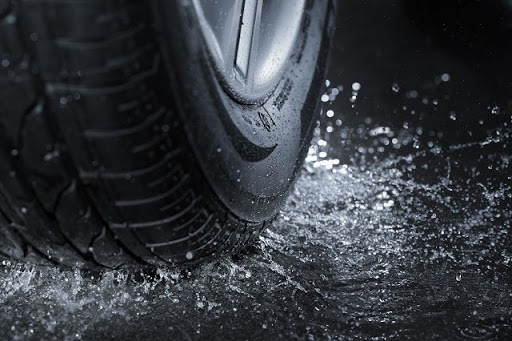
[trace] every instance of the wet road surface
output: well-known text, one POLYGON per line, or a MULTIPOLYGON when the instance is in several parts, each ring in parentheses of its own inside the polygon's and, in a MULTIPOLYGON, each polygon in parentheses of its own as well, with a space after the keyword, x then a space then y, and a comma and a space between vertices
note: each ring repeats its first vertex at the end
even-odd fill
POLYGON ((240 256, 190 269, 161 269, 151 276, 114 270, 99 274, 53 268, 4 263, 0 267, 0 339, 89 339, 93 338, 166 339, 220 339, 227 335, 234 339, 483 339, 512 339, 512 245, 511 228, 512 184, 510 135, 512 131, 510 69, 504 61, 512 54, 497 42, 478 45, 476 51, 450 41, 423 26, 410 23, 413 18, 402 1, 351 1, 342 2, 328 83, 323 99, 326 103, 307 162, 290 199, 272 227, 264 232, 259 243, 240 256))

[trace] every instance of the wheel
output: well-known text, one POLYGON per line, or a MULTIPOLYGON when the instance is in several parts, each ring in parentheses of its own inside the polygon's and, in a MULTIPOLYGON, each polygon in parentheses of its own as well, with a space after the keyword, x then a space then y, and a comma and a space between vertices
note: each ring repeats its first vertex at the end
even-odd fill
POLYGON ((0 0, 0 254, 7 258, 37 262, 53 262, 75 266, 100 266, 111 267, 189 263, 236 252, 253 241, 284 203, 307 151, 315 121, 334 20, 333 2, 325 1, 285 1, 237 0, 218 2, 198 0, 172 1, 82 0, 0 0))

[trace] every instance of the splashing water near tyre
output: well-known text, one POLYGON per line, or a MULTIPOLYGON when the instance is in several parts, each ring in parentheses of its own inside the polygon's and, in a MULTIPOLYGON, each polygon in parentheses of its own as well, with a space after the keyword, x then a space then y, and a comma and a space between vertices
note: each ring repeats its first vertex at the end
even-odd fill
MULTIPOLYGON (((435 147, 387 157, 368 164, 345 163, 329 156, 332 151, 322 135, 326 129, 318 129, 303 172, 288 203, 272 227, 264 232, 259 243, 245 255, 200 266, 194 269, 160 269, 150 274, 124 270, 114 270, 93 274, 86 271, 57 269, 53 267, 15 264, 6 260, 2 262, 0 286, 0 311, 4 317, 0 334, 9 338, 70 338, 139 335, 157 330, 160 336, 180 335, 180 337, 220 336, 227 332, 240 336, 254 335, 345 336, 356 338, 381 337, 386 338, 425 335, 452 335, 463 338, 488 339, 510 331, 509 321, 512 303, 510 276, 510 205, 512 193, 509 180, 485 182, 489 170, 510 177, 510 155, 493 149, 507 142, 510 132, 508 126, 501 126, 493 137, 480 142, 452 145, 443 149, 435 147), (460 161, 476 152, 489 157, 471 163, 470 167, 460 161)), ((368 129, 368 135, 378 139, 390 131, 385 128, 368 129)))
POLYGON ((0 339, 40 339, 147 338, 149 334, 156 339, 237 338, 331 339, 335 337, 352 339, 435 338, 475 339, 512 338, 512 249, 511 242, 512 182, 510 140, 512 121, 510 101, 493 102, 494 90, 482 87, 480 79, 434 47, 425 45, 396 5, 386 7, 385 2, 370 2, 379 10, 370 10, 360 1, 345 1, 338 32, 342 44, 334 52, 334 60, 344 61, 332 66, 330 74, 343 76, 343 82, 325 81, 326 90, 320 99, 326 106, 300 178, 286 206, 258 242, 242 255, 188 269, 161 269, 145 272, 130 270, 91 271, 62 269, 49 265, 20 264, 0 258, 0 339))

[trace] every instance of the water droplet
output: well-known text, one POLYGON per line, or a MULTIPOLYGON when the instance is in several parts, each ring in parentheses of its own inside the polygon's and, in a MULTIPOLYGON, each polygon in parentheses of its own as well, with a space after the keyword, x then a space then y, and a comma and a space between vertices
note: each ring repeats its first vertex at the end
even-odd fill
POLYGON ((451 78, 451 76, 447 73, 443 73, 441 76, 441 80, 444 82, 448 82, 451 78))
POLYGON ((451 120, 455 121, 457 119, 456 112, 452 111, 450 111, 450 116, 449 116, 451 120))
POLYGON ((352 85, 352 90, 355 91, 359 91, 361 88, 361 84, 358 82, 354 82, 352 85))
POLYGON ((328 110, 326 113, 327 117, 333 117, 334 115, 334 111, 332 110, 328 110))
POLYGON ((193 253, 191 252, 187 252, 186 255, 186 259, 189 260, 193 259, 193 253))
POLYGON ((321 97, 321 101, 325 103, 325 102, 329 101, 329 96, 327 94, 323 94, 321 97))
POLYGON ((406 95, 407 98, 418 98, 419 94, 418 91, 414 90, 411 90, 407 92, 406 95))
POLYGON ((455 278, 457 282, 460 282, 461 280, 462 275, 461 274, 459 271, 458 273, 457 273, 455 278))
POLYGON ((392 86, 392 91, 396 93, 398 93, 400 89, 399 85, 397 83, 393 83, 392 86))

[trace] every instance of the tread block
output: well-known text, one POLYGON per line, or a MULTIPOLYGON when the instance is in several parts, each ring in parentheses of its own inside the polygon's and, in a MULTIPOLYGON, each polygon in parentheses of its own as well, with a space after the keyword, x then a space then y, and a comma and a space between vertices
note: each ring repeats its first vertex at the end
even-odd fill
POLYGON ((85 203, 78 195, 75 181, 64 191, 59 200, 55 214, 60 224, 60 228, 63 233, 73 244, 77 248, 84 254, 88 253, 94 238, 102 232, 102 225, 92 212, 92 208, 85 203))
POLYGON ((63 101, 68 104, 74 112, 87 112, 87 115, 80 120, 85 130, 108 130, 127 129, 142 122, 160 107, 154 92, 146 88, 144 92, 137 84, 133 84, 133 87, 123 92, 112 93, 107 96, 100 96, 82 91, 73 92, 69 91, 58 92, 54 93, 57 100, 54 104, 58 109, 63 101))
MULTIPOLYGON (((54 37, 72 37, 76 40, 81 41, 97 41, 105 40, 105 37, 116 35, 120 32, 125 31, 146 20, 148 13, 144 2, 137 0, 24 0, 22 3, 24 7, 23 14, 30 14, 33 18, 43 14, 48 18, 43 24, 54 37)), ((39 23, 39 21, 33 19, 28 22, 39 23)))
POLYGON ((13 233, 11 228, 9 227, 10 223, 6 218, 4 214, 0 210, 0 253, 8 256, 15 259, 21 259, 24 257, 23 242, 15 233, 13 233))
POLYGON ((114 204, 128 222, 133 223, 142 222, 141 217, 152 217, 152 219, 163 219, 177 214, 192 203, 195 198, 193 193, 188 186, 187 181, 184 181, 183 184, 177 184, 169 190, 154 196, 139 198, 141 199, 116 201, 114 204))
POLYGON ((39 97, 37 91, 34 86, 34 80, 32 75, 26 70, 21 70, 15 77, 7 80, 3 79, 6 82, 3 84, 1 75, 0 78, 0 98, 9 100, 0 100, 0 134, 5 141, 1 148, 8 148, 9 152, 18 153, 19 134, 23 120, 26 114, 37 101, 39 97))
POLYGON ((143 245, 139 238, 135 234, 133 230, 126 228, 122 229, 116 229, 114 232, 115 236, 122 244, 128 250, 141 260, 149 264, 154 265, 161 265, 162 259, 156 255, 149 249, 143 245))
POLYGON ((135 264, 133 257, 126 253, 114 238, 110 232, 108 231, 106 226, 103 226, 101 234, 96 237, 92 242, 90 250, 95 261, 104 266, 111 268, 118 268, 124 266, 129 266, 135 264))
POLYGON ((68 61, 62 47, 55 44, 56 39, 63 38, 65 42, 69 37, 75 42, 100 42, 113 37, 122 36, 123 32, 128 31, 147 20, 147 11, 144 2, 138 1, 93 0, 89 1, 52 1, 26 0, 21 3, 21 14, 29 36, 25 39, 32 44, 38 58, 39 64, 45 78, 50 80, 67 79, 69 75, 67 71, 71 65, 68 61))
POLYGON ((106 229, 99 217, 92 207, 84 201, 82 197, 78 193, 76 182, 73 182, 62 195, 57 207, 56 214, 59 224, 61 230, 71 243, 84 254, 90 253, 95 261, 105 266, 112 268, 116 268, 122 265, 133 263, 133 260, 125 253, 106 229))
MULTIPOLYGON (((197 205, 175 220, 169 223, 155 224, 138 228, 132 228, 143 243, 149 248, 172 247, 175 252, 181 252, 184 246, 187 246, 191 239, 196 236, 196 231, 203 231, 208 229, 205 225, 210 224, 213 218, 208 212, 197 205)), ((156 253, 160 253, 157 249, 156 253)))
POLYGON ((46 124, 43 114, 44 104, 39 102, 26 117, 23 131, 21 133, 23 143, 20 152, 20 157, 24 165, 29 172, 28 180, 31 184, 39 200, 45 209, 49 212, 53 212, 60 194, 71 183, 71 178, 67 173, 62 164, 60 147, 55 144, 55 140, 51 135, 46 124))

